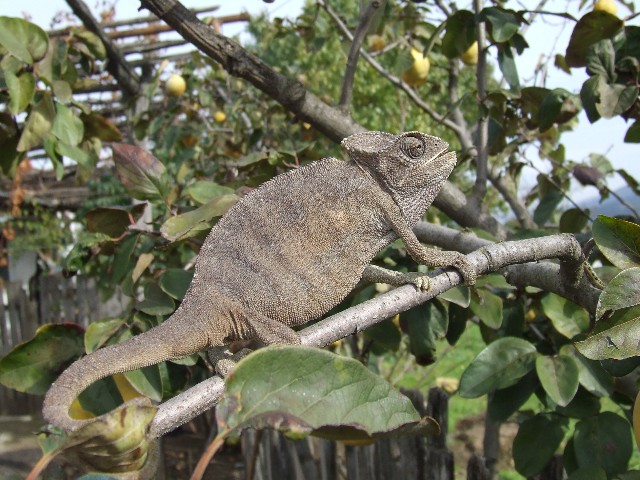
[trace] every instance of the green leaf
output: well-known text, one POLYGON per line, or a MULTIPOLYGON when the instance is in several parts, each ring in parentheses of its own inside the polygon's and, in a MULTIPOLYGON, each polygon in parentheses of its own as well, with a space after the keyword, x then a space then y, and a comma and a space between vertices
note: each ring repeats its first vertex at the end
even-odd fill
POLYGON ((193 278, 193 271, 187 271, 177 268, 168 268, 162 275, 159 280, 159 285, 161 289, 172 297, 177 300, 181 300, 183 299, 190 284, 193 278))
POLYGON ((605 12, 599 11, 591 11, 582 17, 577 23, 572 33, 565 55, 567 63, 570 67, 581 67, 586 66, 586 59, 587 53, 590 47, 601 40, 614 37, 619 30, 624 27, 624 22, 618 18, 605 12))
POLYGON ((212 181, 204 181, 198 181, 191 185, 186 190, 186 192, 192 199, 200 204, 205 204, 212 200, 216 197, 224 195, 232 195, 235 193, 234 189, 220 185, 212 181))
POLYGON ((469 316, 469 312, 467 308, 461 307, 454 303, 449 305, 449 319, 448 324, 449 324, 446 335, 447 342, 451 345, 455 345, 458 341, 465 330, 469 316))
POLYGON ((122 134, 118 128, 108 119, 101 115, 95 112, 91 112, 88 114, 82 113, 80 118, 84 125, 85 131, 85 137, 89 138, 92 137, 96 137, 104 141, 111 142, 120 142, 122 139, 122 134))
POLYGON ((571 208, 562 213, 559 223, 559 229, 561 233, 580 233, 586 226, 589 220, 589 217, 584 210, 577 208, 571 208))
POLYGON ((57 113, 52 128, 51 133, 63 142, 71 146, 77 146, 82 140, 84 133, 84 127, 82 121, 75 115, 71 109, 62 104, 56 102, 56 107, 57 113))
POLYGON ((640 304, 640 267, 632 267, 619 273, 609 282, 599 297, 596 314, 596 318, 599 319, 607 312, 615 311, 640 304))
POLYGON ((133 270, 135 263, 131 259, 139 238, 139 234, 134 234, 126 237, 121 244, 114 256, 111 273, 111 279, 113 283, 117 284, 121 282, 127 273, 133 270))
POLYGON ((587 331, 589 327, 589 314, 584 308, 560 296, 553 293, 547 293, 541 298, 541 303, 544 314, 550 319, 555 329, 564 336, 570 339, 576 336, 587 331))
POLYGON ((389 319, 385 321, 377 323, 363 331, 366 338, 373 341, 371 351, 377 355, 381 355, 388 351, 398 351, 401 341, 401 335, 399 330, 393 322, 389 319))
POLYGON ((19 18, 0 16, 0 45, 10 52, 13 56, 30 65, 39 60, 46 54, 48 47, 48 36, 40 27, 23 19, 19 18))
POLYGON ((104 45, 98 36, 92 32, 82 29, 73 29, 73 35, 84 43, 97 60, 102 60, 106 59, 106 50, 104 45))
POLYGON ((588 392, 583 388, 578 388, 576 395, 566 407, 556 406, 555 411, 560 414, 566 417, 577 418, 587 418, 598 414, 600 410, 601 406, 600 398, 588 392))
POLYGON ((99 207, 87 212, 86 216, 87 228, 90 232, 99 232, 107 235, 112 238, 118 238, 127 232, 128 228, 132 223, 129 211, 123 208, 111 207, 99 207))
POLYGON ((78 400, 82 408, 96 415, 102 415, 113 410, 123 403, 123 399, 119 391, 116 383, 112 377, 106 377, 93 383, 78 395, 78 400))
POLYGON ((598 416, 580 420, 575 426, 574 439, 574 446, 577 463, 580 468, 603 468, 607 474, 608 478, 625 471, 633 450, 630 424, 623 418, 612 412, 602 412, 598 416))
POLYGON ((43 144, 44 139, 50 132, 56 115, 54 105, 51 96, 43 92, 41 100, 36 105, 31 108, 17 146, 17 150, 21 152, 26 152, 43 144))
POLYGON ((469 288, 464 286, 458 286, 439 294, 437 298, 453 303, 464 308, 469 307, 471 301, 469 288))
POLYGON ((607 477, 606 473, 603 469, 598 467, 599 468, 580 468, 574 471, 569 475, 568 480, 607 480, 607 477))
POLYGON ((234 204, 238 201, 239 197, 235 194, 216 197, 204 205, 196 209, 170 218, 161 226, 160 231, 163 237, 170 241, 175 241, 192 236, 203 230, 208 230, 212 227, 209 222, 214 218, 222 215, 234 204))
POLYGON ((544 389, 554 403, 563 407, 568 405, 574 397, 578 389, 579 383, 579 372, 578 367, 574 359, 570 356, 563 355, 559 355, 555 357, 547 356, 539 356, 536 360, 536 372, 544 389))
POLYGON ((591 336, 585 340, 575 344, 576 348, 586 357, 594 360, 615 359, 619 360, 629 358, 640 354, 640 316, 632 315, 629 318, 613 326, 591 336))
POLYGON ((596 105, 600 102, 600 83, 604 83, 607 81, 599 75, 594 75, 585 81, 581 87, 580 96, 585 112, 590 123, 594 123, 601 118, 601 116, 596 105))
POLYGON ((166 315, 172 313, 175 309, 175 305, 173 299, 163 291, 157 284, 150 283, 145 286, 144 293, 144 300, 137 304, 137 309, 150 315, 166 315))
POLYGON ((88 326, 84 336, 84 345, 87 353, 91 353, 109 342, 125 323, 123 319, 116 318, 114 319, 109 319, 93 322, 88 326))
POLYGON ((612 263, 620 269, 624 269, 634 267, 640 267, 640 226, 634 223, 619 219, 598 214, 598 218, 594 222, 592 228, 593 237, 598 247, 604 256, 612 263))
POLYGON ((12 179, 15 174, 16 169, 23 154, 17 150, 19 132, 14 118, 9 112, 0 112, 0 165, 3 174, 12 179))
POLYGON ((496 390, 489 398, 488 408, 487 412, 490 418, 496 422, 505 422, 514 413, 527 401, 540 385, 535 372, 531 371, 523 377, 515 384, 510 387, 503 389, 496 390))
POLYGON ((80 237, 78 241, 67 255, 64 264, 64 270, 67 272, 75 272, 81 269, 92 255, 92 249, 99 247, 105 241, 109 240, 109 237, 102 234, 92 234, 84 232, 80 237))
POLYGON ((15 390, 31 394, 42 395, 46 392, 59 373, 72 361, 84 353, 82 328, 74 324, 68 323, 64 324, 48 324, 40 327, 32 339, 17 346, 0 360, 0 383, 15 390))
POLYGON ((626 133, 624 138, 624 142, 629 143, 640 143, 640 120, 636 120, 629 128, 626 133))
POLYGON ((111 146, 113 150, 113 157, 119 179, 131 195, 140 200, 158 200, 164 198, 168 189, 165 178, 165 167, 157 158, 148 152, 138 147, 130 145, 114 143, 111 146))
POLYGON ((539 225, 545 225, 557 211, 557 207, 564 198, 562 192, 556 188, 550 190, 541 198, 539 203, 534 212, 534 221, 539 225))
POLYGON ((75 161, 80 165, 89 166, 91 163, 92 158, 89 152, 79 147, 67 144, 63 141, 57 141, 56 144, 56 150, 59 154, 69 158, 75 161))
POLYGON ((485 21, 491 26, 490 30, 490 34, 494 42, 499 43, 507 42, 519 29, 521 20, 515 11, 497 7, 487 7, 482 10, 479 15, 479 19, 485 21))
POLYGON ((477 290, 479 300, 472 299, 470 306, 472 312, 486 325, 494 330, 500 328, 503 320, 503 303, 502 298, 486 290, 477 290))
POLYGON ((605 118, 612 118, 625 112, 633 105, 638 97, 638 87, 634 86, 626 86, 618 83, 610 84, 600 80, 599 85, 599 101, 596 105, 596 109, 601 116, 605 118))
POLYGON ((496 390, 506 388, 515 384, 534 367, 536 355, 536 348, 530 343, 523 339, 512 337, 504 337, 493 342, 483 349, 475 358, 462 375, 460 382, 460 396, 468 398, 475 398, 496 390))
POLYGON ((560 354, 572 356, 576 362, 579 370, 579 383, 590 393, 599 397, 608 397, 613 391, 614 381, 611 375, 605 371, 599 362, 588 359, 581 354, 574 346, 569 344, 564 346, 560 349, 560 354))
POLYGON ((383 379, 354 359, 342 357, 320 349, 298 346, 268 346, 254 352, 239 362, 231 375, 227 377, 225 395, 217 407, 217 417, 220 430, 231 429, 272 427, 296 435, 312 434, 335 439, 362 439, 375 437, 407 429, 421 429, 426 434, 434 433, 439 430, 434 420, 427 417, 422 420, 408 398, 402 395, 383 379))
POLYGON ((538 414, 519 425, 518 432, 513 442, 513 457, 516 470, 525 477, 533 476, 541 471, 557 451, 564 437, 568 427, 568 423, 566 419, 554 414, 538 414))
POLYGON ((9 109, 12 114, 16 115, 26 110, 33 98, 35 93, 36 81, 34 75, 29 72, 25 72, 18 76, 10 72, 5 71, 4 74, 5 80, 9 93, 10 100, 9 105, 9 109))
POLYGON ((63 80, 53 80, 52 85, 53 91, 56 98, 60 102, 64 104, 69 104, 72 100, 72 96, 73 92, 69 83, 63 80))
POLYGON ((458 10, 449 17, 447 21, 445 34, 442 41, 442 52, 449 58, 454 58, 458 57, 467 50, 476 40, 476 23, 475 16, 471 11, 465 10, 458 10))
POLYGON ((153 365, 137 370, 136 370, 123 373, 131 385, 136 391, 157 402, 161 401, 163 397, 163 391, 160 371, 158 365, 153 365))
POLYGON ((575 96, 566 90, 561 88, 557 88, 548 93, 544 98, 540 107, 539 128, 541 132, 549 129, 556 123, 561 124, 566 122, 575 116, 579 113, 579 108, 576 104, 575 96))
POLYGON ((407 311, 400 314, 400 321, 409 336, 410 344, 409 348, 419 365, 427 365, 432 364, 435 360, 436 343, 438 339, 443 338, 447 330, 448 318, 447 313, 441 305, 434 302, 421 304, 407 311))
POLYGON ((507 44, 503 45, 500 45, 498 51, 498 62, 500 69, 503 74, 505 79, 510 86, 512 90, 516 92, 520 90, 520 85, 516 62, 515 61, 512 48, 507 44))
POLYGON ((592 75, 600 75, 604 78, 611 81, 614 80, 615 74, 615 53, 613 43, 609 38, 598 42, 589 48, 586 57, 586 63, 588 72, 592 75))

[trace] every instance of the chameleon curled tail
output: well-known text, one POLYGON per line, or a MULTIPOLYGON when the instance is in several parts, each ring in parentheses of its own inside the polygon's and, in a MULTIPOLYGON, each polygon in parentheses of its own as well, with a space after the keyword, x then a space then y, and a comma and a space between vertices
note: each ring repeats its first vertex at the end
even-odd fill
POLYGON ((78 360, 65 370, 52 385, 45 397, 43 407, 44 418, 50 423, 67 431, 73 431, 91 421, 72 419, 69 414, 70 405, 82 391, 96 381, 108 376, 184 357, 208 347, 206 337, 194 333, 193 329, 180 318, 180 310, 162 324, 130 339, 122 343, 102 348, 78 360))

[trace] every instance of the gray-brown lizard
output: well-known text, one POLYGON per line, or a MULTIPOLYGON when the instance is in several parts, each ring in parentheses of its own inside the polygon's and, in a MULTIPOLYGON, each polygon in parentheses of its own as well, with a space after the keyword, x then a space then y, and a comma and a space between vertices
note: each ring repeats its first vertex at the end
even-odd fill
MULTIPOLYGON (((397 238, 402 239, 408 252, 417 262, 433 266, 455 266, 469 285, 475 281, 475 271, 461 253, 427 249, 417 239, 411 230, 434 199, 456 163, 455 153, 447 151, 449 144, 438 138, 415 131, 397 135, 379 132, 367 132, 347 137, 342 143, 350 158, 349 162, 328 158, 275 177, 244 197, 225 214, 210 232, 199 253, 192 282, 180 307, 163 324, 120 344, 100 349, 77 361, 61 374, 45 397, 43 412, 48 421, 68 431, 78 428, 84 422, 70 418, 68 411, 72 402, 82 390, 103 377, 182 357, 241 339, 255 339, 265 344, 282 343, 299 343, 299 336, 290 328, 320 317, 345 298, 362 277, 370 262, 379 251, 397 238)), ((416 275, 400 276, 401 282, 425 286, 416 275)), ((367 278, 390 280, 378 270, 368 272, 367 278)))

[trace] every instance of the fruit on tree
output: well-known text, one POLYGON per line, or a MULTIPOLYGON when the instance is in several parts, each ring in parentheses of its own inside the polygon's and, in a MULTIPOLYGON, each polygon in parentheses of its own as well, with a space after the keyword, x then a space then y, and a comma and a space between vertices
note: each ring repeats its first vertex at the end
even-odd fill
POLYGON ((615 16, 617 13, 617 5, 614 0, 597 0, 594 4, 593 11, 603 11, 615 16))
POLYGON ((476 65, 478 61, 478 44, 476 40, 460 57, 462 62, 467 65, 476 65))
POLYGON ((413 65, 402 74, 402 78, 404 82, 413 87, 421 86, 426 81, 430 68, 430 62, 428 58, 424 56, 421 52, 413 48, 412 48, 410 52, 413 59, 413 65))
POLYGON ((182 95, 186 90, 186 82, 182 76, 178 74, 172 74, 167 80, 165 84, 165 90, 169 95, 178 97, 182 95))

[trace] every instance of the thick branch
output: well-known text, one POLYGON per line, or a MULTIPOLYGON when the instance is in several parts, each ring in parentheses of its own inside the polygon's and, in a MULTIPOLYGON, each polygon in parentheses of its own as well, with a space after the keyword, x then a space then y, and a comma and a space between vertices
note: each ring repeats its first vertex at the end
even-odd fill
POLYGON ((357 29, 353 37, 350 50, 348 55, 347 64, 343 81, 342 91, 339 106, 347 112, 352 100, 353 87, 358 60, 361 46, 373 20, 381 4, 381 0, 372 0, 367 6, 362 15, 357 29))
POLYGON ((67 2, 76 16, 81 20, 86 28, 98 36, 104 45, 108 58, 107 69, 115 78, 125 94, 129 96, 135 96, 138 92, 140 88, 140 81, 136 73, 133 71, 117 48, 98 23, 85 3, 81 0, 67 0, 67 2))
MULTIPOLYGON (((361 331, 397 314, 430 300, 439 294, 462 283, 462 276, 456 271, 439 269, 432 273, 430 289, 426 292, 417 291, 413 285, 405 285, 336 314, 306 328, 299 332, 302 344, 312 346, 323 347, 337 340, 361 331)), ((580 261, 580 247, 572 235, 555 235, 535 239, 489 244, 479 238, 475 240, 484 246, 467 257, 476 268, 478 275, 493 272, 515 264, 559 257, 578 266, 580 261)), ((159 437, 215 405, 223 394, 224 384, 220 378, 214 377, 201 383, 161 405, 151 427, 151 436, 159 437)), ((596 307, 598 290, 584 283, 573 290, 581 295, 574 295, 575 301, 594 312, 596 307)), ((542 268, 541 278, 549 278, 549 291, 557 291, 563 288, 558 275, 554 278, 549 277, 550 268, 545 265, 520 265, 509 268, 514 269, 535 267, 542 268)), ((462 238, 469 248, 474 240, 472 235, 461 235, 457 232, 443 227, 435 227, 435 236, 446 238, 450 232, 455 232, 455 238, 462 238)), ((434 227, 421 225, 420 229, 434 227)))

